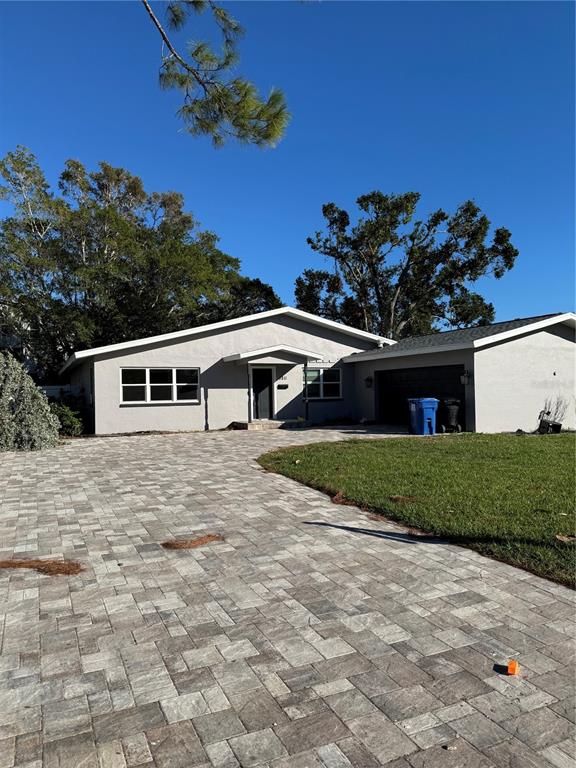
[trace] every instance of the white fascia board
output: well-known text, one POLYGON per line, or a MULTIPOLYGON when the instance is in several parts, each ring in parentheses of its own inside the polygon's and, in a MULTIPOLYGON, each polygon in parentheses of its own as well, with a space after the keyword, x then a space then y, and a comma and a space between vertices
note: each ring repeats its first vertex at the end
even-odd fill
POLYGON ((433 347, 408 349, 395 351, 375 351, 367 354, 361 353, 351 355, 343 358, 343 362, 348 363, 357 363, 366 361, 383 360, 394 358, 412 356, 419 356, 423 354, 456 351, 468 349, 472 349, 472 343, 456 345, 441 345, 433 347))
POLYGON ((565 313, 538 321, 534 323, 510 330, 477 340, 473 343, 473 347, 477 349, 529 333, 544 329, 557 324, 564 324, 576 327, 576 313, 565 313))
POLYGON ((184 330, 105 346, 88 349, 76 352, 68 358, 60 370, 60 374, 78 361, 98 355, 127 350, 156 343, 171 341, 229 328, 255 321, 260 321, 283 315, 294 317, 316 325, 331 328, 354 337, 363 339, 382 344, 393 344, 393 341, 337 322, 322 318, 292 307, 282 307, 276 309, 184 330))
POLYGON ((283 353, 305 358, 309 360, 321 360, 323 356, 318 353, 287 346, 280 345, 232 354, 222 358, 222 362, 229 362, 247 360, 254 358, 276 353, 283 353))
POLYGON ((396 351, 392 350, 388 351, 377 350, 369 353, 356 353, 343 358, 343 362, 350 363, 356 363, 364 361, 383 360, 390 358, 402 357, 443 352, 458 351, 466 349, 476 350, 503 341, 552 326, 558 324, 564 324, 576 328, 576 313, 565 313, 544 319, 524 326, 463 344, 455 345, 441 345, 430 347, 400 350, 396 351))

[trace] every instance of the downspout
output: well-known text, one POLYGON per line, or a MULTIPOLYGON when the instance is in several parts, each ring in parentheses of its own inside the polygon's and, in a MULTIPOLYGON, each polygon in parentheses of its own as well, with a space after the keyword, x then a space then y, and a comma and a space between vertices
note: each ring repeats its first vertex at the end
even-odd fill
POLYGON ((247 363, 247 380, 248 386, 247 390, 248 400, 248 423, 252 422, 252 405, 251 401, 252 389, 251 370, 249 361, 247 363))
POLYGON ((305 421, 308 422, 309 420, 309 405, 307 383, 307 379, 308 361, 306 357, 304 364, 304 392, 305 414, 305 421))

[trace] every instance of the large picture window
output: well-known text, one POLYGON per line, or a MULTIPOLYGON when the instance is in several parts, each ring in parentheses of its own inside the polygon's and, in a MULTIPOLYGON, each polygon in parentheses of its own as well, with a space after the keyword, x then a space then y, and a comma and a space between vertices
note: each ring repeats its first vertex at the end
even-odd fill
POLYGON ((153 403, 198 403, 200 399, 199 394, 199 368, 122 368, 121 373, 121 404, 153 403))
POLYGON ((335 368, 324 369, 314 368, 307 368, 305 374, 305 393, 308 399, 336 399, 341 398, 341 368, 335 368))

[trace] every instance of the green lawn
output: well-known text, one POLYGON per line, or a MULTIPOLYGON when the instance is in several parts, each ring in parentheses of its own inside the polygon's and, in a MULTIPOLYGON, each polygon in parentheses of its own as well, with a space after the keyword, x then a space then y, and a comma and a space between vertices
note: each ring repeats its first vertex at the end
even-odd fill
MULTIPOLYGON (((460 435, 431 438, 408 438, 372 440, 355 439, 337 443, 318 443, 266 453, 258 460, 265 469, 286 475, 305 484, 377 512, 413 527, 448 538, 454 542, 567 585, 575 586, 576 549, 574 541, 562 542, 556 536, 574 536, 575 492, 574 463, 576 442, 574 434, 544 436, 486 435, 460 435)), ((333 519, 339 518, 336 507, 333 519)))

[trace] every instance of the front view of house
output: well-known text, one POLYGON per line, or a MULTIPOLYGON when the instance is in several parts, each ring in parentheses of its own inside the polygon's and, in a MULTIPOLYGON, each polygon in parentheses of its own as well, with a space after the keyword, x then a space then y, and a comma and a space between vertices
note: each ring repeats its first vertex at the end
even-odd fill
POLYGON ((540 410, 552 409, 565 427, 576 428, 576 411, 574 397, 574 313, 565 313, 434 334, 396 342, 288 307, 172 333, 76 352, 63 366, 73 388, 84 395, 96 434, 221 429, 233 424, 303 420, 312 424, 367 421, 406 427, 408 420, 407 397, 457 398, 461 404, 460 421, 464 430, 491 432, 535 429, 540 410))
POLYGON ((306 419, 314 422, 354 418, 355 386, 353 366, 345 366, 341 360, 351 354, 376 349, 387 342, 380 337, 290 308, 283 308, 165 335, 77 352, 67 362, 63 370, 70 371, 70 382, 85 392, 92 403, 95 434, 161 430, 195 430, 224 428, 235 422, 306 419), (307 403, 303 395, 305 377, 307 381, 307 403))

